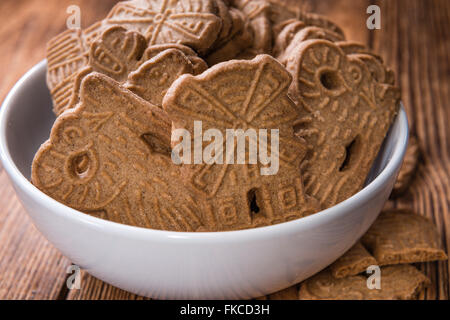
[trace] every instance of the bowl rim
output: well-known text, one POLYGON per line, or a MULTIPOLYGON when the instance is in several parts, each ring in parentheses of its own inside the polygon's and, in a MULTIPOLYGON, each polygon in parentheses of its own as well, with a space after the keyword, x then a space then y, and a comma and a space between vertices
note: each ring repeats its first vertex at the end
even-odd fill
POLYGON ((0 159, 6 172, 15 185, 45 207, 51 207, 55 214, 64 218, 70 219, 76 222, 94 227, 113 234, 137 238, 169 239, 186 241, 201 242, 208 240, 216 242, 231 241, 239 241, 243 239, 253 239, 280 234, 292 234, 307 226, 318 225, 335 216, 350 210, 364 202, 374 193, 384 187, 389 179, 400 166, 404 156, 408 142, 409 134, 408 120, 402 102, 395 121, 400 121, 400 134, 395 143, 392 154, 385 167, 374 180, 353 196, 334 206, 309 216, 294 220, 274 225, 249 229, 233 231, 207 232, 182 232, 158 230, 127 225, 110 221, 95 217, 69 207, 51 198, 36 187, 20 172, 11 156, 6 138, 7 124, 11 110, 12 102, 25 82, 32 81, 32 77, 46 70, 47 63, 46 58, 31 68, 20 78, 7 95, 0 108, 0 159))

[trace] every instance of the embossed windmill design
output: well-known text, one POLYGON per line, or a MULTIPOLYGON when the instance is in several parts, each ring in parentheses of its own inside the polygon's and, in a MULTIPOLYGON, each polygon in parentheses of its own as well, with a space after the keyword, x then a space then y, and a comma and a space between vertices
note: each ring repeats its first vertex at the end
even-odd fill
MULTIPOLYGON (((290 74, 275 60, 268 55, 261 55, 251 61, 242 61, 214 67, 197 77, 183 76, 171 87, 163 102, 163 107, 173 119, 174 127, 187 129, 194 137, 194 121, 202 121, 204 131, 217 128, 225 136, 227 129, 279 129, 279 155, 280 169, 276 175, 260 176, 260 165, 238 164, 187 165, 183 167, 183 174, 188 178, 188 185, 193 187, 201 194, 210 199, 212 213, 220 229, 232 229, 271 224, 301 217, 319 210, 315 202, 304 195, 299 167, 306 150, 304 143, 293 135, 293 122, 298 116, 295 106, 287 96, 287 90, 291 82, 290 74)), ((235 143, 233 153, 237 152, 235 143)))
POLYGON ((162 43, 180 43, 188 45, 200 51, 208 48, 215 40, 220 30, 221 24, 220 18, 215 15, 215 8, 211 0, 203 0, 199 1, 189 0, 138 0, 120 3, 115 6, 106 19, 107 23, 114 25, 121 25, 129 29, 138 31, 146 37, 150 45, 162 43))
POLYGON ((58 201, 75 209, 116 222, 149 228, 179 231, 199 231, 209 227, 204 212, 202 199, 194 196, 190 190, 172 188, 180 185, 178 169, 170 160, 170 122, 162 110, 141 99, 128 90, 121 88, 117 82, 101 74, 93 73, 85 78, 82 87, 80 104, 57 119, 52 129, 50 139, 42 145, 35 157, 32 170, 32 181, 39 189, 58 201))
POLYGON ((317 198, 325 209, 348 198, 361 189, 389 128, 399 107, 399 89, 388 84, 378 83, 372 76, 364 62, 351 55, 347 56, 337 45, 325 40, 311 40, 304 42, 295 49, 295 55, 288 61, 287 66, 294 78, 290 91, 291 95, 300 107, 301 116, 296 122, 296 134, 306 140, 311 147, 302 166, 305 179, 305 187, 308 194, 317 198))

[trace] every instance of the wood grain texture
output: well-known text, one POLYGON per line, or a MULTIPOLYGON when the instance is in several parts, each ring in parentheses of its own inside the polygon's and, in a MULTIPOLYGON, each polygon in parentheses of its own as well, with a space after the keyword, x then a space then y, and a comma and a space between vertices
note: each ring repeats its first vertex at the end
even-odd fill
MULTIPOLYGON (((403 197, 387 203, 386 207, 412 208, 419 213, 432 219, 440 231, 447 253, 450 246, 450 106, 450 54, 450 0, 378 0, 279 0, 294 5, 300 5, 308 10, 326 15, 343 28, 349 39, 365 43, 383 56, 389 66, 396 71, 398 82, 402 88, 403 100, 410 119, 412 131, 418 136, 422 153, 422 161, 409 190, 403 197), (366 7, 372 3, 379 4, 382 12, 382 30, 370 31, 366 28, 366 7)), ((67 276, 66 271, 70 262, 45 240, 33 226, 16 197, 5 174, 0 165, 0 299, 138 299, 142 298, 106 284, 83 271, 80 290, 68 290, 65 283, 67 276)), ((0 30, 0 68, 3 72, 0 82, 0 101, 23 73, 45 56, 45 45, 48 40, 66 28, 66 8, 70 5, 78 5, 81 9, 83 28, 104 16, 116 1, 112 0, 93 1, 87 0, 47 0, 43 6, 43 0, 1 0, 0 5, 0 21, 6 21, 0 30)), ((434 283, 423 295, 422 299, 449 299, 449 266, 447 262, 417 265, 434 283)))
MULTIPOLYGON (((406 195, 395 202, 394 206, 402 208, 412 208, 417 212, 432 219, 438 228, 447 251, 450 246, 450 153, 449 145, 450 133, 450 119, 449 97, 450 81, 450 2, 445 0, 429 2, 423 0, 419 1, 395 0, 397 1, 379 1, 383 16, 382 30, 375 33, 373 44, 375 48, 395 70, 398 76, 398 82, 402 89, 402 97, 409 116, 412 132, 418 136, 422 153, 422 160, 415 179, 406 195)), ((449 267, 448 262, 422 264, 418 267, 432 280, 433 286, 426 291, 423 299, 449 299, 449 267)))

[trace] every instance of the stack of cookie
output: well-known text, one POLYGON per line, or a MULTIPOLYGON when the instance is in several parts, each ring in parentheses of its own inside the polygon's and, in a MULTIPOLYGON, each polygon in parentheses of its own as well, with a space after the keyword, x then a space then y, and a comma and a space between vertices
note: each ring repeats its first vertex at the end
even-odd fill
POLYGON ((377 220, 359 242, 329 267, 298 285, 289 288, 267 297, 268 299, 311 300, 360 299, 367 300, 406 300, 419 298, 423 293, 424 289, 430 285, 431 281, 412 264, 435 261, 442 261, 448 259, 442 245, 438 231, 431 221, 409 210, 401 209, 395 209, 382 212, 377 220))
MULTIPOLYGON (((310 215, 343 201, 361 189, 390 126, 398 110, 400 95, 392 72, 379 57, 360 44, 347 41, 341 28, 324 17, 289 8, 267 0, 134 0, 118 3, 105 19, 84 30, 68 30, 50 41, 47 48, 48 70, 47 80, 53 99, 54 112, 57 116, 48 141, 38 150, 32 165, 32 182, 45 193, 68 206, 95 216, 121 223, 148 228, 179 231, 221 231, 251 228, 284 222, 310 215), (195 158, 190 164, 176 165, 172 160, 172 150, 178 141, 170 139, 182 128, 193 139, 196 133, 194 122, 202 121, 203 133, 215 128, 224 135, 228 129, 252 129, 277 130, 279 134, 279 151, 271 150, 279 159, 279 170, 273 175, 262 174, 268 165, 260 163, 240 165, 198 162, 195 158)), ((216 152, 215 159, 225 156, 216 152)))

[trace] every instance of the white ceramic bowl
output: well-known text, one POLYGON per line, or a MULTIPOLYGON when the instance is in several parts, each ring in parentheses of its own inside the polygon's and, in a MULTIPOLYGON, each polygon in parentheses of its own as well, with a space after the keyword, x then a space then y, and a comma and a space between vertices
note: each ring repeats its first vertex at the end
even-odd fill
POLYGON ((406 114, 402 108, 387 138, 369 178, 370 183, 361 191, 349 199, 327 210, 305 218, 273 226, 241 231, 212 233, 183 233, 159 231, 128 226, 99 219, 77 211, 57 202, 35 188, 29 181, 32 159, 40 144, 47 139, 54 119, 49 93, 45 83, 46 62, 42 61, 27 73, 16 85, 5 100, 0 113, 0 154, 3 164, 22 203, 37 227, 52 244, 74 263, 80 266, 96 277, 120 288, 153 298, 193 299, 252 298, 275 292, 301 281, 326 267, 352 246, 366 231, 376 218, 391 192, 406 149, 408 137, 408 126, 406 114))

